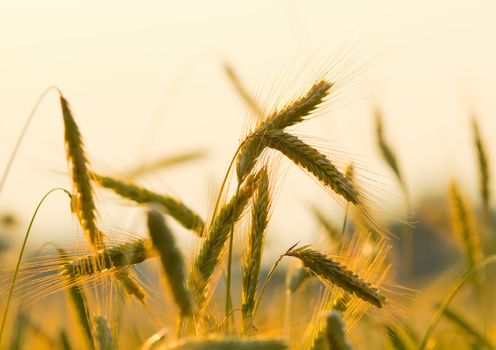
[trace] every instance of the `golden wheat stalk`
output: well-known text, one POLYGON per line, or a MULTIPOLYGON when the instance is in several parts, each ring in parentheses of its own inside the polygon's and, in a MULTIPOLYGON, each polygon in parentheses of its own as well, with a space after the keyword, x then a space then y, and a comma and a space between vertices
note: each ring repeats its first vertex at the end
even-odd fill
POLYGON ((181 317, 193 315, 194 309, 191 293, 186 284, 186 276, 184 260, 182 254, 176 244, 172 233, 166 224, 163 215, 159 212, 155 210, 149 210, 147 215, 148 229, 153 245, 159 254, 163 270, 175 302, 179 308, 181 317))
POLYGON ((170 196, 159 194, 129 182, 106 176, 94 174, 94 178, 100 186, 111 190, 122 197, 133 201, 140 204, 157 204, 164 209, 165 212, 171 216, 184 227, 188 229, 196 232, 201 236, 204 229, 204 221, 199 215, 179 200, 170 196))
POLYGON ((450 191, 450 200, 451 206, 453 227, 463 246, 465 258, 466 259, 468 268, 471 269, 478 265, 481 259, 481 250, 479 241, 479 237, 475 229, 475 224, 472 211, 467 202, 461 194, 456 182, 452 181, 449 191, 450 191))
POLYGON ((262 175, 256 192, 253 201, 251 216, 251 227, 248 238, 248 242, 243 259, 242 298, 242 312, 243 326, 246 333, 251 327, 253 317, 253 313, 255 305, 255 298, 259 277, 265 232, 267 228, 269 220, 269 213, 271 202, 269 183, 269 177, 266 171, 262 175))
POLYGON ((329 257, 307 246, 305 246, 288 251, 286 255, 298 258, 309 273, 319 278, 325 284, 329 286, 337 286, 349 293, 353 294, 359 298, 381 309, 386 304, 386 299, 381 293, 379 289, 374 287, 370 284, 362 279, 356 274, 329 257))
POLYGON ((73 200, 73 209, 87 238, 94 249, 102 249, 104 245, 104 234, 97 228, 96 221, 96 209, 93 196, 93 190, 91 184, 91 174, 89 170, 89 163, 84 148, 84 143, 78 127, 75 121, 69 104, 64 97, 60 94, 60 101, 64 123, 66 152, 69 163, 72 176, 72 182, 75 192, 72 196, 73 200))
POLYGON ((241 146, 239 152, 237 159, 236 170, 238 178, 238 182, 242 182, 254 167, 265 146, 260 143, 261 137, 270 131, 282 130, 301 122, 309 115, 314 112, 329 94, 332 84, 325 80, 321 80, 313 84, 306 94, 299 98, 289 103, 279 111, 276 111, 267 118, 259 122, 256 129, 246 137, 241 146))
POLYGON ((193 263, 189 278, 189 286, 193 289, 197 307, 201 308, 206 297, 206 291, 209 280, 221 258, 228 240, 231 227, 238 221, 249 201, 256 189, 260 178, 260 172, 249 176, 239 190, 236 196, 233 196, 228 203, 223 206, 212 222, 203 241, 199 251, 193 263))
POLYGON ((483 210, 486 220, 489 218, 490 208, 490 181, 489 162, 487 153, 476 118, 474 117, 472 120, 472 126, 474 143, 476 148, 477 158, 479 167, 479 186, 482 200, 483 210))

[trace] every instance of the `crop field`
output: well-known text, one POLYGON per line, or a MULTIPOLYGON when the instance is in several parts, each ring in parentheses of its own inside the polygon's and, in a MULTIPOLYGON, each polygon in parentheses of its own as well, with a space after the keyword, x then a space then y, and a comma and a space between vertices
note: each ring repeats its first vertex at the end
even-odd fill
MULTIPOLYGON (((370 71, 377 57, 365 54, 364 46, 351 43, 324 57, 305 57, 302 67, 292 63, 280 78, 264 77, 259 89, 251 88, 258 78, 242 74, 237 62, 226 59, 216 61, 218 77, 228 86, 230 94, 214 101, 236 100, 245 112, 230 122, 237 125, 237 135, 213 136, 212 129, 223 129, 222 122, 210 109, 205 115, 186 116, 188 127, 230 152, 222 162, 212 160, 212 150, 195 143, 188 130, 177 137, 190 141, 191 147, 160 152, 164 157, 124 155, 134 167, 123 166, 101 156, 88 141, 97 130, 85 127, 84 117, 63 87, 47 85, 11 143, 1 142, 8 157, 0 165, 0 349, 32 349, 145 349, 254 349, 398 349, 495 349, 496 343, 496 222, 494 212, 493 151, 490 130, 476 112, 466 112, 464 128, 453 129, 452 139, 469 139, 471 162, 465 168, 476 181, 470 184, 446 167, 449 179, 430 196, 413 193, 401 145, 402 135, 396 133, 385 103, 374 97, 365 113, 370 122, 366 132, 374 144, 372 160, 312 133, 306 124, 325 129, 337 109, 367 97, 364 89, 378 79, 370 71), (29 214, 10 212, 3 193, 12 186, 21 197, 23 185, 15 181, 20 157, 42 171, 57 168, 57 174, 34 172, 28 176, 49 178, 54 186, 42 189, 43 194, 28 209, 29 214), (57 158, 65 163, 63 168, 25 154, 43 104, 53 107, 49 123, 59 127, 57 158), (59 238, 37 222, 50 215, 62 224, 70 221, 71 230, 59 238), (210 183, 193 205, 181 191, 210 183), (184 179, 180 188, 163 185, 171 174, 184 179), (295 195, 301 183, 319 196, 295 195), (213 176, 201 165, 210 164, 222 176, 213 176), (200 120, 211 119, 211 128, 199 124, 200 120), (52 208, 55 198, 63 205, 52 208), (200 209, 197 202, 209 203, 200 209)), ((355 124, 345 121, 346 135, 353 135, 355 124)), ((158 137, 150 126, 144 139, 158 137)), ((104 132, 120 133, 120 125, 115 125, 104 132)), ((116 150, 127 147, 108 140, 116 150)), ((2 125, 8 118, 0 115, 2 125)))

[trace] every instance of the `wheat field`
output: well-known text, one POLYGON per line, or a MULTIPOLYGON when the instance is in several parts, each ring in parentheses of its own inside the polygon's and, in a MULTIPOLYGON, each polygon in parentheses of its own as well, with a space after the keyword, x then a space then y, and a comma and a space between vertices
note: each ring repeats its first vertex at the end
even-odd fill
MULTIPOLYGON (((0 172, 0 202, 16 171, 13 166, 43 101, 56 105, 57 113, 50 122, 62 126, 59 138, 66 148, 59 151, 67 166, 57 175, 49 174, 58 185, 43 190, 43 194, 33 206, 32 216, 22 218, 3 209, 0 213, 0 349, 87 349, 104 350, 127 349, 334 349, 496 349, 496 226, 493 205, 493 152, 487 147, 490 136, 478 116, 467 112, 465 134, 452 136, 470 138, 473 164, 469 169, 478 181, 469 185, 453 173, 440 191, 441 195, 421 198, 412 191, 400 148, 382 104, 376 99, 367 112, 373 126, 368 132, 373 138, 381 172, 367 161, 305 131, 304 125, 333 117, 331 113, 368 82, 367 65, 354 54, 338 52, 319 65, 288 71, 285 81, 269 81, 268 95, 250 89, 247 81, 256 77, 242 77, 233 61, 218 62, 220 74, 233 93, 222 98, 237 99, 247 112, 237 119, 239 141, 223 145, 232 152, 219 171, 223 175, 212 180, 197 164, 210 162, 210 152, 198 146, 148 161, 134 160, 134 166, 121 171, 123 167, 106 158, 107 169, 97 165, 100 158, 87 143, 92 131, 83 129, 78 109, 71 105, 71 95, 55 85, 42 91, 14 144, 2 143, 10 156, 0 172), (208 207, 200 210, 181 197, 181 191, 165 186, 150 186, 150 179, 166 179, 170 171, 193 175, 200 185, 210 180, 208 207), (51 197, 63 198, 65 210, 51 214, 72 222, 72 230, 61 240, 44 231, 42 241, 31 242, 39 219, 51 209, 51 197), (281 204, 282 196, 295 182, 285 181, 289 171, 304 175, 299 180, 311 183, 324 200, 307 202, 297 195, 281 204), (290 227, 305 215, 311 218, 312 227, 284 234, 287 240, 278 240, 276 214, 290 227), (124 208, 126 214, 109 221, 115 207, 124 208), (390 198, 398 208, 392 214, 385 209, 390 198), (475 198, 467 188, 478 188, 475 198), (284 213, 288 205, 297 209, 284 213)), ((215 119, 215 115, 191 116, 192 129, 198 117, 215 119)))

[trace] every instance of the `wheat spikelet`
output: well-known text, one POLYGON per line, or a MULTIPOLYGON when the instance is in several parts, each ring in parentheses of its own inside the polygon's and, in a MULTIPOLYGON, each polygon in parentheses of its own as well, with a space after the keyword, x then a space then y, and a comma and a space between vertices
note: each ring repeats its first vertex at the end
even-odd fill
POLYGON ((252 339, 229 337, 222 338, 218 337, 212 337, 204 339, 185 339, 169 346, 165 349, 172 350, 279 350, 288 349, 286 343, 280 340, 264 339, 252 339))
POLYGON ((259 122, 256 129, 249 135, 244 140, 238 155, 236 167, 238 182, 242 182, 245 177, 251 172, 266 145, 260 143, 261 137, 269 131, 281 130, 301 122, 319 106, 323 102, 325 97, 329 94, 332 84, 324 80, 315 82, 305 95, 287 104, 283 109, 272 114, 266 119, 259 122))
POLYGON ((381 294, 379 290, 360 278, 357 274, 347 269, 342 265, 321 253, 306 246, 290 250, 286 255, 298 258, 303 264, 307 271, 314 275, 327 285, 335 285, 365 301, 376 306, 378 308, 382 308, 386 302, 386 298, 381 294))
POLYGON ((189 286, 193 289, 196 300, 197 307, 201 308, 205 299, 205 295, 208 282, 215 268, 222 256, 232 225, 239 219, 255 190, 259 181, 260 173, 249 176, 241 187, 237 195, 232 197, 228 203, 222 207, 220 211, 213 220, 197 255, 193 263, 189 278, 189 286))
POLYGON ((156 193, 144 188, 125 181, 120 180, 110 177, 94 174, 94 178, 101 186, 111 190, 125 198, 141 204, 150 204, 154 203, 158 204, 164 208, 166 213, 170 215, 184 227, 194 231, 201 235, 204 229, 204 221, 199 215, 180 201, 172 197, 156 193))
POLYGON ((182 254, 176 244, 172 233, 166 224, 163 215, 159 212, 155 210, 149 210, 147 215, 148 229, 153 245, 159 254, 163 270, 173 295, 175 301, 179 308, 181 316, 188 316, 192 314, 194 309, 190 290, 186 287, 186 279, 185 266, 182 254))
POLYGON ((341 314, 337 311, 333 311, 329 313, 326 319, 326 338, 329 348, 333 350, 351 350, 352 348, 345 336, 344 323, 341 314))
POLYGON ((453 181, 450 186, 450 197, 452 216, 453 227, 462 244, 463 244, 465 258, 469 269, 474 268, 480 262, 481 256, 481 252, 479 242, 479 238, 474 226, 475 225, 471 210, 459 190, 457 183, 453 181))
POLYGON ((473 138, 476 149, 477 157, 479 168, 479 185, 482 201, 484 214, 487 220, 489 216, 490 190, 490 182, 489 163, 486 148, 485 148, 477 121, 474 116, 472 120, 473 138))
POLYGON ((243 262, 242 299, 242 314, 243 324, 245 332, 253 327, 251 326, 255 304, 255 298, 259 277, 265 232, 267 228, 269 220, 269 213, 271 202, 269 184, 269 177, 266 171, 262 173, 253 201, 251 216, 251 229, 249 233, 248 242, 245 252, 243 262))
POLYGON ((296 164, 304 168, 313 175, 324 185, 330 188, 336 193, 341 196, 346 200, 356 205, 360 205, 360 200, 358 192, 352 182, 336 168, 327 157, 316 149, 302 141, 297 137, 282 131, 272 131, 266 133, 261 139, 262 143, 269 147, 279 151, 296 164))
POLYGON ((99 249, 103 248, 104 242, 104 234, 97 228, 96 221, 96 209, 93 196, 93 190, 91 184, 91 178, 89 170, 89 163, 84 148, 83 140, 67 100, 60 94, 60 100, 64 122, 66 153, 70 166, 72 177, 72 182, 75 192, 72 196, 73 200, 73 209, 77 216, 81 226, 89 242, 95 249, 99 249))
POLYGON ((150 240, 140 239, 123 243, 114 247, 103 249, 95 253, 74 259, 63 265, 61 274, 76 278, 96 274, 113 268, 118 269, 127 268, 140 263, 152 256, 150 250, 151 244, 150 240))

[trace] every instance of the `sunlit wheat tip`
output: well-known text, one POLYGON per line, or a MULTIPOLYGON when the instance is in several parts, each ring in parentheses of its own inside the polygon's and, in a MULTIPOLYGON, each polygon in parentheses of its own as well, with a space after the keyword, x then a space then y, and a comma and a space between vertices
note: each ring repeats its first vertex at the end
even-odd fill
POLYGON ((281 131, 288 127, 292 126, 303 121, 309 115, 323 102, 325 97, 329 94, 332 84, 324 80, 315 83, 308 91, 305 95, 289 103, 279 111, 276 111, 267 118, 259 122, 255 130, 245 138, 239 152, 237 159, 236 170, 240 183, 253 168, 266 145, 261 143, 261 138, 269 131, 281 131))

